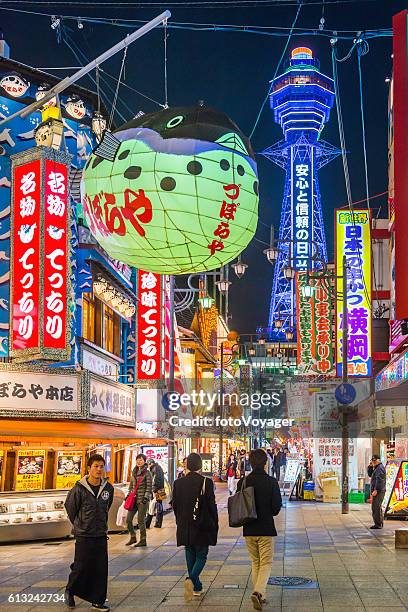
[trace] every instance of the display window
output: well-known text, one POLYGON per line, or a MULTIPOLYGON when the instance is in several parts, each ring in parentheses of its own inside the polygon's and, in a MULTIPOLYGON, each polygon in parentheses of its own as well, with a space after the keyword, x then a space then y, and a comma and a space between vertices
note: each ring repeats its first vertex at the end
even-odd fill
POLYGON ((120 356, 121 342, 121 317, 103 302, 90 293, 83 293, 82 331, 83 338, 105 350, 115 355, 120 356))

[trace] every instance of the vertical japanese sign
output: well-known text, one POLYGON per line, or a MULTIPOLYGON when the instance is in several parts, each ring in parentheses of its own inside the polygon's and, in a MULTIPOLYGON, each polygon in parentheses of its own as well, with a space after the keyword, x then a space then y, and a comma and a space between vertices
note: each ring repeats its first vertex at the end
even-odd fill
POLYGON ((26 151, 13 157, 13 191, 11 215, 12 225, 11 257, 12 261, 10 327, 12 331, 11 356, 20 361, 29 361, 34 359, 63 360, 69 358, 69 346, 67 329, 69 312, 68 303, 69 247, 69 230, 68 167, 71 158, 68 154, 41 148, 26 151))
POLYGON ((308 266, 308 259, 310 255, 310 239, 313 238, 312 215, 313 175, 313 165, 311 161, 306 158, 302 160, 297 156, 292 159, 292 198, 293 238, 294 242, 293 249, 294 266, 296 270, 305 270, 308 266))
POLYGON ((12 280, 11 289, 12 293, 11 326, 12 331, 11 346, 12 351, 27 350, 33 353, 39 346, 40 276, 40 229, 41 219, 40 215, 41 173, 41 163, 39 159, 13 168, 13 183, 14 187, 12 200, 13 222, 11 235, 12 239, 12 280))
POLYGON ((347 273, 347 296, 348 342, 347 353, 348 365, 348 375, 353 376, 371 376, 372 370, 371 345, 371 271, 370 214, 368 210, 355 210, 353 212, 336 210, 336 314, 336 335, 337 369, 338 375, 342 376, 342 331, 343 327, 342 314, 342 296, 343 255, 346 255, 347 273))
POLYGON ((20 491, 41 490, 44 486, 45 464, 45 450, 19 450, 17 455, 15 485, 15 490, 20 491))
POLYGON ((45 195, 44 218, 44 326, 43 335, 45 348, 63 349, 66 345, 67 325, 67 286, 68 264, 68 170, 65 164, 52 161, 47 159, 45 163, 45 195))
POLYGON ((137 346, 137 378, 144 380, 154 380, 161 379, 161 275, 140 270, 138 272, 138 293, 137 330, 138 345, 137 346))
POLYGON ((298 336, 298 348, 297 357, 300 373, 307 375, 318 375, 335 376, 334 347, 332 330, 333 324, 333 306, 328 287, 324 285, 321 279, 310 276, 303 272, 297 272, 296 278, 297 302, 297 308, 296 312, 298 336), (302 290, 307 285, 314 288, 312 297, 305 297, 302 290))

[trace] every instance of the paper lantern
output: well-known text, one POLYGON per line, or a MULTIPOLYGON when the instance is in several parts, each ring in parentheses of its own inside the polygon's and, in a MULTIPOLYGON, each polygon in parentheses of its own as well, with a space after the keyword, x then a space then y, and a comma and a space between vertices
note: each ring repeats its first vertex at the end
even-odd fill
POLYGON ((258 183, 256 163, 249 141, 225 114, 205 106, 173 108, 136 118, 113 133, 107 132, 88 161, 84 172, 83 197, 84 215, 91 232, 105 250, 114 258, 141 269, 157 273, 181 274, 211 270, 221 266, 236 258, 248 244, 255 233, 258 215, 258 183))

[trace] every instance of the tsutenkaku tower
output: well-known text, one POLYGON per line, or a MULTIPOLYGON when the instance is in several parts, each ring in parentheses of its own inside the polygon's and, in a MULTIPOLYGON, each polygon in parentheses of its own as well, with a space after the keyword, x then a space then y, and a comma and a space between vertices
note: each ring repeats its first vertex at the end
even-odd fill
POLYGON ((295 280, 286 280, 283 269, 289 265, 299 271, 320 266, 312 257, 318 248, 320 260, 328 261, 318 178, 318 170, 341 153, 338 149, 320 139, 320 135, 329 117, 335 98, 333 80, 320 72, 319 63, 309 48, 300 47, 293 50, 289 64, 285 72, 274 79, 270 96, 270 106, 274 113, 274 119, 282 128, 284 139, 261 153, 286 171, 286 175, 279 233, 279 255, 275 266, 267 335, 274 340, 284 340, 286 331, 294 325, 296 309, 296 293, 295 280), (274 323, 278 319, 284 323, 279 330, 274 323))

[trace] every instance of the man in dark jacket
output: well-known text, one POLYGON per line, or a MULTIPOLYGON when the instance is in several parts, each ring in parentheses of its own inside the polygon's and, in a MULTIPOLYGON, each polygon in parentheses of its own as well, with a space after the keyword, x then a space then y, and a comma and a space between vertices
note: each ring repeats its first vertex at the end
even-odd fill
POLYGON ((109 608, 105 603, 107 593, 108 567, 107 535, 108 529, 108 513, 113 501, 114 493, 113 486, 103 477, 105 468, 105 460, 101 455, 95 454, 90 457, 87 464, 88 470, 88 475, 77 482, 68 494, 65 504, 66 511, 73 526, 73 532, 76 539, 75 546, 75 556, 65 593, 65 603, 70 609, 75 607, 74 595, 91 603, 93 609, 109 612, 109 608))
MULTIPOLYGON (((246 478, 245 486, 254 487, 257 518, 243 526, 243 533, 252 564, 252 573, 253 589, 252 600, 254 609, 262 611, 262 606, 265 601, 266 586, 270 575, 273 556, 273 537, 277 535, 273 517, 279 513, 282 505, 281 494, 277 480, 266 473, 267 455, 261 448, 251 451, 249 459, 253 470, 246 478)), ((244 478, 238 482, 238 491, 243 487, 244 478)))
POLYGON ((368 474, 371 478, 372 511, 374 523, 369 529, 383 529, 383 515, 382 504, 386 490, 386 472, 379 455, 373 455, 370 463, 367 469, 368 474))
POLYGON ((177 529, 177 546, 184 546, 189 577, 185 581, 184 599, 190 602, 194 596, 200 596, 203 591, 200 575, 205 565, 207 559, 209 546, 215 546, 217 542, 218 526, 218 516, 212 479, 202 477, 199 472, 202 468, 202 460, 199 454, 191 453, 187 458, 187 468, 188 472, 186 476, 175 481, 173 487, 172 507, 175 514, 177 529))
POLYGON ((127 521, 127 526, 130 536, 130 540, 125 544, 129 546, 134 544, 138 547, 144 547, 147 545, 146 536, 146 527, 145 520, 149 502, 151 498, 152 490, 152 476, 146 462, 146 455, 139 453, 136 458, 136 465, 132 472, 130 484, 127 497, 136 489, 135 502, 132 509, 128 510, 127 521), (140 531, 140 541, 136 545, 136 533, 133 522, 137 513, 137 520, 140 531))
MULTIPOLYGON (((147 461, 152 477, 152 485, 153 499, 158 492, 164 488, 165 481, 164 480, 164 472, 161 466, 156 462, 152 459, 148 459, 147 461)), ((163 516, 163 504, 161 500, 157 499, 155 506, 156 515, 155 528, 162 528, 163 516)), ((149 513, 146 520, 146 527, 149 529, 152 521, 153 515, 149 513)))

